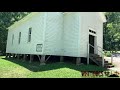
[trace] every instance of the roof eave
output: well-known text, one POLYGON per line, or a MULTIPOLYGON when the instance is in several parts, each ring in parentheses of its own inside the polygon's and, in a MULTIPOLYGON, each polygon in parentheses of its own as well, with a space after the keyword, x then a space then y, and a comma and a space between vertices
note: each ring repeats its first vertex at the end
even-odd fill
POLYGON ((103 12, 99 12, 99 14, 103 22, 107 22, 106 18, 103 12))

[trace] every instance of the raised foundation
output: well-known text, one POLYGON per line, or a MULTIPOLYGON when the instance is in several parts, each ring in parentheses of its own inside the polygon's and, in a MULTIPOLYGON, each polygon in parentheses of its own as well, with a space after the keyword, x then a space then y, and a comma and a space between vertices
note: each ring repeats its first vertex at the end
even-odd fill
MULTIPOLYGON (((54 60, 58 60, 57 62, 61 61, 60 62, 63 62, 63 61, 66 62, 66 60, 71 61, 77 65, 80 65, 81 64, 81 58, 80 57, 69 57, 70 59, 66 59, 66 57, 65 56, 52 56, 52 55, 47 55, 47 56, 46 55, 33 55, 33 54, 16 54, 14 53, 14 54, 13 53, 12 54, 8 53, 6 54, 6 58, 9 58, 11 57, 19 60, 22 59, 24 62, 25 60, 29 60, 29 63, 31 63, 33 60, 39 60, 40 61, 40 65, 45 65, 46 63, 49 63, 49 61, 53 61, 54 62, 54 60), (56 59, 55 57, 57 57, 56 59), (36 58, 38 58, 36 59, 36 58), (48 61, 48 60, 50 60, 48 61), (48 61, 48 62, 47 61, 48 61)), ((39 62, 38 63, 39 63, 39 62)))

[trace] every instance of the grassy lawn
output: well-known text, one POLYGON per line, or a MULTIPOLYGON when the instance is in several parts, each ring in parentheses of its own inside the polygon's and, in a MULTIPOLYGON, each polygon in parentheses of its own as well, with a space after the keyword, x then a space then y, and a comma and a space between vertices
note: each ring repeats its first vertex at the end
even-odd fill
POLYGON ((68 63, 64 63, 56 62, 58 63, 47 64, 43 66, 40 66, 38 62, 34 62, 30 63, 27 61, 17 60, 9 59, 5 59, 4 55, 3 57, 2 55, 0 58, 0 78, 82 78, 81 70, 82 71, 103 71, 107 70, 105 69, 104 68, 93 65, 83 65, 77 66, 74 64, 68 63))

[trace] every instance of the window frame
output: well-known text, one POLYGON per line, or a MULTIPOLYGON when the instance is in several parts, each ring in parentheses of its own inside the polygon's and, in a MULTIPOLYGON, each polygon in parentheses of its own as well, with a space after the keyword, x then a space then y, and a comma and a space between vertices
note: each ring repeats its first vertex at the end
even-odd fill
POLYGON ((30 27, 28 31, 28 43, 32 42, 31 41, 32 31, 32 27, 30 27))
POLYGON ((14 43, 14 33, 12 36, 12 46, 14 43))
POLYGON ((21 32, 19 32, 18 44, 22 43, 21 42, 21 32))

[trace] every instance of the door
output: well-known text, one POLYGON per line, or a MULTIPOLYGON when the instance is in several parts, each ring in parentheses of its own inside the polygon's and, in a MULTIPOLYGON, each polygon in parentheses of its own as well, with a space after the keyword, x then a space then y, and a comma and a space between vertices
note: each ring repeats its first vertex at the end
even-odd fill
POLYGON ((92 46, 96 45, 95 44, 95 36, 89 35, 89 44, 93 45, 91 46, 89 46, 89 53, 94 54, 94 48, 92 46))

